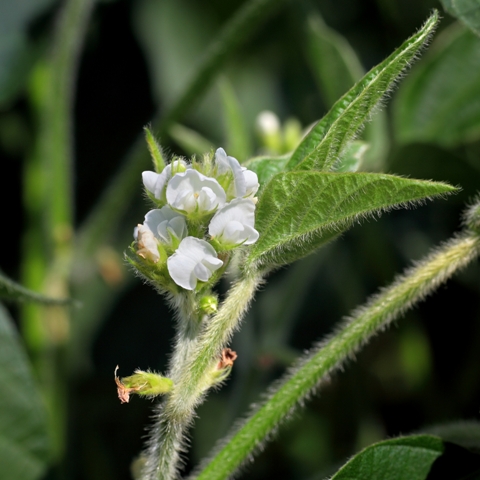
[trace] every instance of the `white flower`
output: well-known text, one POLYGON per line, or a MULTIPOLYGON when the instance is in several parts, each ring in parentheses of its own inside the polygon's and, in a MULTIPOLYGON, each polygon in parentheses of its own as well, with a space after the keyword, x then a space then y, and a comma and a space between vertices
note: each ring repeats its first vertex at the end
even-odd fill
POLYGON ((167 182, 172 178, 172 166, 173 168, 173 175, 178 172, 182 172, 192 167, 187 165, 185 161, 180 159, 172 162, 171 164, 167 165, 161 173, 156 173, 152 171, 146 171, 142 172, 142 177, 143 183, 146 189, 153 194, 156 199, 161 199, 167 182))
POLYGON ((248 245, 255 243, 259 236, 259 232, 254 229, 255 215, 254 217, 255 206, 252 200, 248 199, 235 199, 216 212, 209 225, 209 235, 218 242, 227 246, 234 246, 242 244, 248 245))
POLYGON ((258 191, 259 187, 258 177, 256 173, 242 166, 242 170, 245 180, 246 188, 246 192, 244 196, 246 198, 253 198, 257 191, 258 191))
POLYGON ((134 237, 137 243, 137 254, 145 259, 152 261, 155 263, 160 259, 160 255, 158 249, 158 241, 155 237, 153 233, 148 226, 139 224, 134 230, 134 237))
POLYGON ((217 256, 215 249, 210 244, 203 240, 189 236, 182 240, 177 250, 167 261, 167 266, 171 277, 176 284, 187 290, 194 290, 199 280, 205 282, 210 278, 214 271, 221 267, 223 263, 217 256))
POLYGON ((227 190, 228 198, 238 198, 254 196, 259 187, 257 174, 252 171, 248 170, 240 165, 237 159, 227 155, 223 148, 217 148, 215 155, 215 160, 217 167, 217 171, 220 176, 231 173, 233 177, 233 183, 227 190))
POLYGON ((225 204, 226 196, 225 192, 218 182, 214 178, 207 177, 195 170, 191 169, 182 173, 178 173, 172 177, 168 184, 166 194, 167 201, 172 208, 189 213, 208 213, 225 204))
POLYGON ((155 209, 148 212, 145 216, 145 220, 144 224, 149 228, 160 242, 167 244, 171 246, 176 241, 178 242, 187 236, 187 229, 186 220, 184 216, 174 211, 169 206, 165 206, 160 209, 155 209))

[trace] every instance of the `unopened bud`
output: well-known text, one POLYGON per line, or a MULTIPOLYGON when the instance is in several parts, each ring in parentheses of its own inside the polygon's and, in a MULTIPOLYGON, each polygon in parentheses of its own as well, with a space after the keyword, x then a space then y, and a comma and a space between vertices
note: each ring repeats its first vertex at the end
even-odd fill
POLYGON ((199 303, 199 307, 202 312, 208 315, 212 315, 216 313, 218 308, 218 301, 216 297, 212 295, 209 295, 202 297, 199 303))
POLYGON ((130 394, 137 394, 148 397, 152 397, 168 393, 173 388, 173 381, 168 378, 152 372, 147 372, 140 370, 136 370, 133 375, 120 379, 117 375, 118 366, 117 366, 114 373, 118 396, 122 404, 123 403, 129 403, 130 394))

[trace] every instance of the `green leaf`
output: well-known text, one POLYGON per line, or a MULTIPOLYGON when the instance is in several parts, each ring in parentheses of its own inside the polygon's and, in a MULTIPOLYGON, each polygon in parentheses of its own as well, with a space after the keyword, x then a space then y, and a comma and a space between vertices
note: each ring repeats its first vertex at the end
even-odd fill
POLYGON ((255 263, 259 267, 283 265, 303 257, 350 226, 352 222, 369 214, 377 213, 394 206, 424 199, 428 197, 454 192, 455 188, 447 184, 372 173, 329 173, 296 171, 277 175, 266 187, 257 207, 256 218, 256 228, 260 234, 259 240, 254 244, 246 261, 247 267, 255 263))
POLYGON ((337 101, 328 114, 314 126, 294 152, 288 164, 287 169, 315 170, 326 171, 330 170, 341 154, 363 126, 367 122, 386 94, 390 92, 404 72, 411 64, 428 41, 438 21, 438 12, 434 11, 420 31, 409 39, 398 49, 383 62, 369 72, 353 88, 337 101))
POLYGON ((360 167, 363 162, 364 157, 366 153, 369 148, 369 144, 365 142, 357 140, 352 142, 347 148, 345 152, 336 166, 335 171, 340 173, 347 172, 356 172, 360 167))
POLYGON ((374 479, 391 480, 422 480, 426 479, 432 465, 435 460, 442 455, 444 448, 443 442, 440 438, 428 435, 416 435, 383 441, 368 447, 348 461, 332 478, 332 480, 370 480, 374 479))
POLYGON ((2 390, 0 397, 0 470, 6 478, 18 480, 34 480, 39 478, 47 466, 49 453, 45 410, 35 386, 25 353, 22 349, 11 319, 4 307, 0 305, 0 383, 2 390))
POLYGON ((65 305, 73 303, 73 300, 65 298, 54 298, 43 295, 26 288, 10 279, 0 272, 0 298, 16 302, 32 302, 46 304, 50 304, 65 305))
POLYGON ((275 157, 265 156, 255 157, 244 163, 244 166, 253 171, 257 174, 260 186, 262 190, 272 178, 277 174, 284 171, 287 163, 290 158, 290 154, 280 156, 275 157))
POLYGON ((241 163, 251 155, 251 140, 242 113, 241 107, 233 89, 232 85, 226 78, 222 78, 220 84, 220 90, 223 107, 225 123, 225 130, 227 142, 226 145, 226 150, 230 156, 237 158, 241 163))
POLYGON ((480 39, 467 29, 456 24, 445 31, 439 36, 426 58, 411 74, 398 93, 394 106, 394 118, 398 140, 402 143, 420 142, 437 144, 447 147, 452 147, 480 138, 480 71, 478 67, 480 60, 480 39))
POLYGON ((480 4, 478 0, 440 0, 444 8, 448 13, 457 18, 474 32, 478 35, 480 35, 480 4))

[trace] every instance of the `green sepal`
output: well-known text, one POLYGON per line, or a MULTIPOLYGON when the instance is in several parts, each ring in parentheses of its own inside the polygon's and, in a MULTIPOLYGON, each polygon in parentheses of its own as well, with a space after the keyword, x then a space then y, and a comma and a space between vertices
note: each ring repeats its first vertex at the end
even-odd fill
POLYGON ((148 149, 152 158, 154 169, 156 173, 161 173, 166 165, 166 164, 162 150, 160 146, 156 140, 152 132, 148 126, 144 127, 146 141, 148 146, 148 149))

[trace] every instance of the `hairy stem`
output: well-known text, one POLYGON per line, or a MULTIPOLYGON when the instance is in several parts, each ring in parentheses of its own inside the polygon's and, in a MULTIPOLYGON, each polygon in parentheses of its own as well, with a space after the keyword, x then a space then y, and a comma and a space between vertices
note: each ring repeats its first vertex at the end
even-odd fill
POLYGON ((258 277, 247 277, 239 281, 232 289, 216 315, 201 325, 199 333, 194 340, 180 333, 172 360, 171 371, 175 378, 173 390, 156 412, 156 421, 151 432, 150 440, 146 453, 147 458, 143 478, 147 480, 169 480, 177 478, 177 472, 186 432, 193 418, 196 406, 203 400, 206 391, 213 385, 211 373, 222 349, 228 342, 244 315, 260 281, 258 277))
POLYGON ((254 411, 241 427, 236 429, 214 456, 194 478, 198 480, 217 480, 229 478, 269 437, 278 426, 302 400, 321 386, 323 380, 350 358, 374 335, 385 328, 407 310, 423 299, 456 272, 480 255, 480 236, 471 232, 466 232, 448 242, 421 262, 396 279, 391 286, 384 289, 374 296, 363 306, 354 311, 337 333, 315 347, 312 351, 301 358, 297 366, 291 370, 272 392, 264 403, 254 411))

